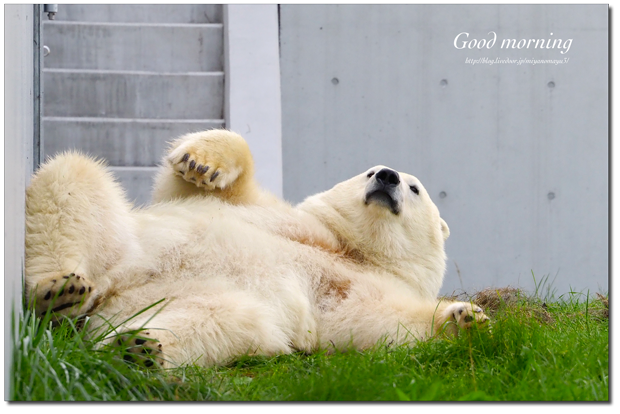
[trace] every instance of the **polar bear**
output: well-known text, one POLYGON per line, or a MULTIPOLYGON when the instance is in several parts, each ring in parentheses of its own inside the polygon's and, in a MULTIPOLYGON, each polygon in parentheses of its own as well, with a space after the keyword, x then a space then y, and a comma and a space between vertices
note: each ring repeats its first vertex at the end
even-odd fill
POLYGON ((51 309, 55 315, 90 315, 88 327, 92 332, 112 327, 101 345, 118 347, 124 358, 146 367, 161 366, 168 368, 191 362, 203 366, 222 365, 243 354, 269 355, 323 349, 369 348, 382 339, 409 345, 442 332, 453 333, 488 319, 477 305, 437 300, 445 269, 444 243, 450 231, 420 181, 416 177, 379 165, 306 200, 295 207, 261 189, 254 180, 252 155, 243 137, 226 130, 212 130, 185 135, 172 142, 155 179, 152 206, 134 209, 103 163, 75 152, 65 152, 46 162, 34 176, 26 194, 26 293, 31 307, 40 315, 51 309))

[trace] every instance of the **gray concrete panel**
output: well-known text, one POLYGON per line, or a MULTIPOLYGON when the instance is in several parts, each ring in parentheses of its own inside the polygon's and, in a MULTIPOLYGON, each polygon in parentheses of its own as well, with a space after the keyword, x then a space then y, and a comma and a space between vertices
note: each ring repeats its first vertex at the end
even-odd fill
POLYGON ((43 74, 44 84, 44 116, 98 117, 184 119, 223 119, 223 102, 224 90, 223 73, 218 72, 185 74, 166 74, 146 72, 76 71, 46 69, 43 74))
POLYGON ((174 23, 222 23, 222 5, 211 4, 178 5, 168 4, 60 4, 55 20, 62 21, 114 22, 174 23))
POLYGON ((453 232, 447 242, 448 268, 443 293, 463 288, 468 291, 489 286, 519 286, 534 290, 532 271, 539 282, 547 276, 560 295, 570 289, 604 291, 608 288, 608 13, 607 5, 345 5, 280 6, 283 127, 284 196, 295 202, 379 163, 419 176, 453 232), (574 39, 567 54, 555 49, 501 49, 503 38, 574 39), (490 30, 498 33, 498 44, 492 49, 456 50, 453 39, 461 32, 469 32, 472 39, 487 37, 490 30), (490 58, 569 59, 565 64, 465 64, 466 59, 490 58))
POLYGON ((87 118, 44 118, 43 125, 45 133, 44 148, 45 153, 49 156, 65 150, 76 149, 88 154, 103 158, 112 166, 154 166, 159 163, 167 147, 167 142, 179 136, 187 133, 223 127, 223 120, 206 121, 202 120, 179 121, 175 120, 109 119, 87 118))
POLYGON ((222 25, 177 24, 173 25, 141 24, 122 24, 75 22, 48 21, 43 24, 44 43, 51 50, 44 60, 44 66, 50 68, 115 70, 173 72, 196 72, 223 71, 223 38, 222 25))

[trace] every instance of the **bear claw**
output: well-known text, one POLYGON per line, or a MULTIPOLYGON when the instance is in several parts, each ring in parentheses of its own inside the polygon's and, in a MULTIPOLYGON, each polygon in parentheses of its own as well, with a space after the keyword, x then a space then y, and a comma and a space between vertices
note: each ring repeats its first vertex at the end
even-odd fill
POLYGON ((229 132, 219 131, 214 131, 195 135, 172 150, 166 158, 175 175, 180 176, 186 181, 193 184, 202 189, 208 191, 227 188, 233 184, 243 171, 246 160, 252 158, 246 153, 249 149, 243 140, 229 132), (213 173, 209 176, 204 176, 209 172, 213 173))

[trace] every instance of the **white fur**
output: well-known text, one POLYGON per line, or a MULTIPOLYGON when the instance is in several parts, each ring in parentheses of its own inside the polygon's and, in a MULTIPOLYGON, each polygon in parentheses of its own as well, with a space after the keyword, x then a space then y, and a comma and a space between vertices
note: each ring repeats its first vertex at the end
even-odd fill
MULTIPOLYGON (((229 177, 249 177, 234 197, 189 186, 183 179, 183 150, 165 159, 155 192, 162 201, 144 209, 131 209, 122 191, 102 164, 74 152, 62 154, 45 164, 33 179, 27 194, 26 277, 28 293, 37 300, 38 311, 44 310, 45 286, 55 286, 57 279, 73 271, 93 286, 92 292, 85 295, 82 309, 92 315, 93 328, 107 321, 118 323, 163 298, 163 304, 122 325, 122 329, 146 328, 162 343, 166 367, 192 362, 207 366, 226 362, 244 353, 272 355, 300 350, 311 352, 325 346, 366 348, 385 338, 401 343, 412 343, 436 333, 446 321, 454 320, 462 325, 456 305, 468 313, 477 312, 470 304, 437 302, 445 268, 444 242, 450 232, 422 185, 415 177, 401 173, 402 210, 398 215, 376 203, 364 204, 368 173, 382 169, 379 165, 293 207, 255 188, 251 176, 251 157, 229 149, 229 141, 241 146, 240 136, 224 131, 198 133, 178 140, 171 150, 190 143, 201 150, 205 164, 214 147, 222 157, 217 159, 226 179, 219 184, 224 189, 242 185, 229 177), (409 189, 416 184, 419 196, 409 189)), ((59 312, 74 315, 80 312, 77 305, 59 312)))

